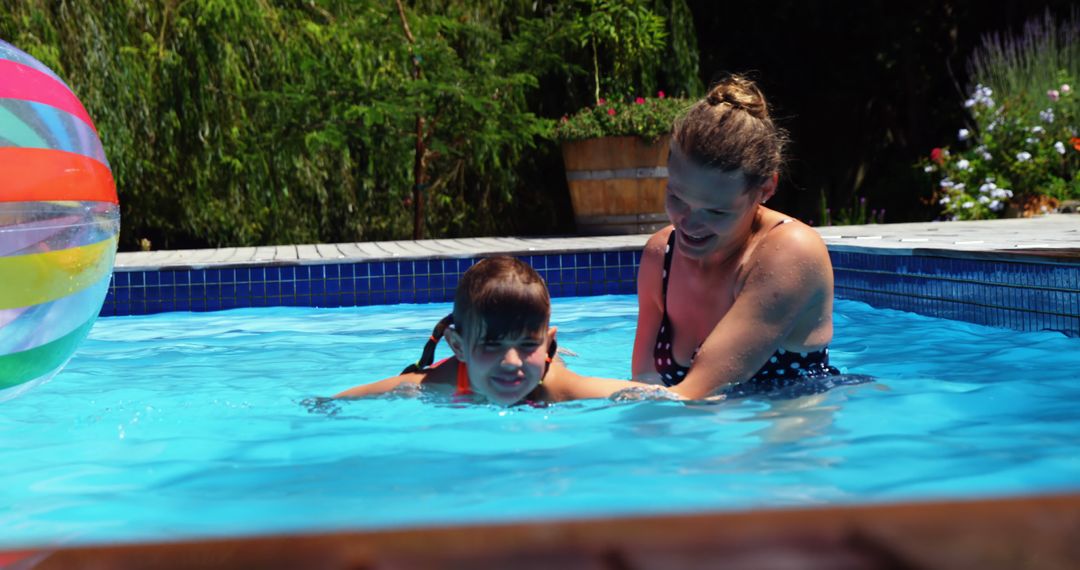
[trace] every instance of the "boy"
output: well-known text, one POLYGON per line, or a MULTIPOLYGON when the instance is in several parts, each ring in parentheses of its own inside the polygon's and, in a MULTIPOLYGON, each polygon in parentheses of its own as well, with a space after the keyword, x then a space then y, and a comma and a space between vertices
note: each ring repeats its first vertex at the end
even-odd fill
POLYGON ((355 398, 385 393, 404 385, 412 384, 460 395, 477 395, 499 405, 510 405, 524 401, 551 402, 590 398, 606 398, 620 391, 634 388, 667 393, 663 388, 635 382, 584 377, 569 370, 556 357, 556 328, 549 327, 550 300, 547 288, 542 279, 531 266, 513 257, 500 256, 483 259, 465 272, 456 290, 453 311, 437 325, 424 350, 421 360, 405 369, 400 375, 373 383, 357 386, 338 394, 335 398, 355 398), (431 366, 436 345, 444 335, 455 355, 431 366))

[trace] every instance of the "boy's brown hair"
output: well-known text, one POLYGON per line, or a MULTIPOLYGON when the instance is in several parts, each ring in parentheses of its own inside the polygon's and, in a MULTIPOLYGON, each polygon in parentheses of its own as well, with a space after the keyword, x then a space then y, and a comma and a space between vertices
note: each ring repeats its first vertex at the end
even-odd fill
POLYGON ((516 258, 507 256, 498 256, 483 259, 466 271, 456 289, 453 312, 454 327, 462 337, 471 341, 481 339, 485 341, 518 336, 522 334, 547 331, 551 308, 548 290, 542 278, 530 265, 516 258))

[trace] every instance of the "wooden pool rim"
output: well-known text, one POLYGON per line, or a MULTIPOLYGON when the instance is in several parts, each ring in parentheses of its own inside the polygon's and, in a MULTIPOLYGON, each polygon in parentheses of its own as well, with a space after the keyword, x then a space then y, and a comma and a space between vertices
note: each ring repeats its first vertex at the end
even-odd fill
POLYGON ((678 515, 581 520, 563 520, 469 526, 265 536, 137 544, 60 547, 46 551, 0 552, 0 565, 21 570, 154 568, 159 569, 285 569, 514 568, 603 569, 702 568, 925 569, 948 568, 1012 569, 1072 569, 1080 564, 1080 493, 990 499, 826 507, 775 509, 678 515))

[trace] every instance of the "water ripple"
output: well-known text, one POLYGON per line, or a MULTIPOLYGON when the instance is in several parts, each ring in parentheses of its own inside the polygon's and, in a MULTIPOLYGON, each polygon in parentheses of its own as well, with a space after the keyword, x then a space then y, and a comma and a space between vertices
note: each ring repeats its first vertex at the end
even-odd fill
MULTIPOLYGON (((1074 411, 1080 392, 1074 373, 1080 341, 1054 333, 1023 333, 873 309, 859 303, 838 301, 832 363, 851 375, 868 375, 877 380, 796 398, 754 397, 717 403, 588 401, 533 408, 457 404, 425 393, 343 402, 316 399, 356 384, 395 374, 416 357, 433 324, 450 310, 448 304, 332 309, 279 308, 102 319, 66 370, 57 379, 5 404, 0 423, 0 503, 1 547, 107 540, 151 540, 293 531, 310 532, 409 525, 747 508, 763 505, 810 505, 937 497, 985 496, 1080 489, 1080 415, 1074 411)), ((570 365, 585 375, 627 377, 637 311, 634 297, 608 297, 555 300, 552 315, 562 344, 581 354, 570 365)))

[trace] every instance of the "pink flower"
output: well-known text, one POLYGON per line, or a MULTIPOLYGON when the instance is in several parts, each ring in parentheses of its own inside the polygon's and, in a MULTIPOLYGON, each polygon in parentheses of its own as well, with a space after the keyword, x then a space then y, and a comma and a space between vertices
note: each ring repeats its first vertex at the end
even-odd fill
POLYGON ((568 122, 568 116, 564 115, 560 120, 561 123, 565 123, 564 124, 568 122))
POLYGON ((607 113, 608 115, 613 116, 617 113, 613 107, 612 108, 608 108, 607 113))
POLYGON ((604 105, 606 103, 605 99, 601 98, 600 97, 597 101, 597 105, 600 106, 604 105))
POLYGON ((1047 91, 1047 96, 1053 101, 1058 101, 1060 97, 1060 94, 1058 90, 1057 90, 1052 89, 1047 91))
POLYGON ((636 104, 640 105, 645 103, 645 99, 641 97, 637 97, 635 100, 635 104, 636 104))
POLYGON ((662 91, 658 91, 658 98, 663 99, 665 98, 665 93, 662 91))

